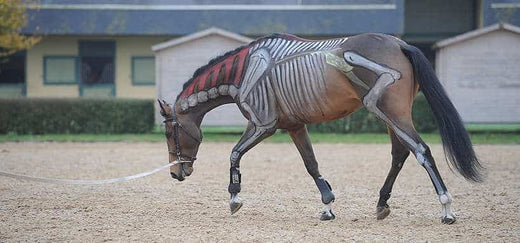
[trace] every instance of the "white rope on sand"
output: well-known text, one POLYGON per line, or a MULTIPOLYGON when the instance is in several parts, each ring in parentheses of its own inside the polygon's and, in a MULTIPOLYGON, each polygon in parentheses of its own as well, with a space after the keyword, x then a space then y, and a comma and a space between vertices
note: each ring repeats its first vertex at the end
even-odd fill
POLYGON ((133 180, 151 175, 181 162, 175 161, 168 164, 159 167, 153 170, 133 175, 116 178, 96 180, 85 180, 77 179, 79 180, 71 179, 60 179, 46 178, 34 177, 16 174, 0 171, 0 176, 29 181, 56 184, 64 184, 87 185, 95 185, 104 184, 115 183, 133 180))

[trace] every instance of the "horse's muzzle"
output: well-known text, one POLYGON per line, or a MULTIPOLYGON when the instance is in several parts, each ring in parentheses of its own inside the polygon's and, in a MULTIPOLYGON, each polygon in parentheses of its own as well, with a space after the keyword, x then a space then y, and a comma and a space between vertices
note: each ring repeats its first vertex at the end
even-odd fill
MULTIPOLYGON (((183 175, 179 176, 172 172, 170 172, 172 178, 179 180, 177 181, 181 181, 185 180, 185 177, 181 176, 183 175)), ((182 172, 181 173, 182 175, 182 172)))
POLYGON ((187 162, 183 162, 185 163, 175 165, 170 168, 170 173, 172 177, 173 178, 179 180, 177 181, 182 181, 187 177, 191 175, 193 171, 193 163, 187 162))

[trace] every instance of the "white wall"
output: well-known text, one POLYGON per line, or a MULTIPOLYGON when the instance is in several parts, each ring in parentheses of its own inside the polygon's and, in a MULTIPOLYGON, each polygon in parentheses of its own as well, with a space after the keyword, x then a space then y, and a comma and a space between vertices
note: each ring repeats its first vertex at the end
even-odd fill
MULTIPOLYGON (((174 102, 177 96, 182 90, 182 85, 191 78, 196 69, 207 64, 209 60, 246 43, 218 35, 210 35, 202 38, 184 43, 168 48, 156 52, 157 86, 158 98, 163 99, 170 103, 174 102)), ((235 104, 229 104, 219 107, 207 113, 203 121, 202 125, 216 125, 221 126, 244 125, 248 122, 242 115, 235 104)), ((156 121, 163 121, 160 116, 156 111, 156 121)))
POLYGON ((520 35, 506 30, 497 30, 472 39, 450 45, 438 50, 436 66, 438 74, 464 122, 481 123, 516 123, 520 122, 520 35))

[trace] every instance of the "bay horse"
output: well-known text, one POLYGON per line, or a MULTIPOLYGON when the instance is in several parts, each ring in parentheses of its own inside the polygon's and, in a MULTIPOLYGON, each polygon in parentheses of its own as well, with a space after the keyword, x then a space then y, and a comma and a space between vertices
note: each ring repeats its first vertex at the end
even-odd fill
POLYGON ((205 114, 214 108, 227 103, 236 103, 241 112, 248 120, 248 124, 241 138, 232 151, 230 158, 230 180, 228 190, 230 194, 230 208, 232 215, 242 207, 242 201, 238 195, 241 189, 240 159, 247 151, 280 128, 288 132, 302 157, 306 168, 320 192, 323 205, 320 220, 331 220, 336 218, 331 208, 335 198, 330 185, 319 172, 318 166, 305 124, 329 121, 347 116, 363 106, 387 124, 392 146, 392 167, 381 189, 376 211, 377 219, 384 219, 390 212, 388 204, 394 182, 411 151, 418 162, 427 172, 438 195, 442 208, 441 223, 452 224, 456 219, 451 209, 452 198, 440 176, 429 148, 414 129, 411 114, 413 101, 420 87, 436 118, 447 159, 456 170, 469 181, 482 182, 484 170, 476 156, 470 140, 459 115, 447 95, 424 54, 417 48, 395 37, 382 34, 370 33, 348 37, 324 40, 308 40, 287 34, 275 34, 260 38, 214 59, 204 66, 196 70, 192 78, 183 85, 183 89, 172 106, 163 101, 159 103, 164 120, 170 162, 177 161, 170 169, 171 176, 180 181, 191 175, 202 136, 200 125, 205 114))

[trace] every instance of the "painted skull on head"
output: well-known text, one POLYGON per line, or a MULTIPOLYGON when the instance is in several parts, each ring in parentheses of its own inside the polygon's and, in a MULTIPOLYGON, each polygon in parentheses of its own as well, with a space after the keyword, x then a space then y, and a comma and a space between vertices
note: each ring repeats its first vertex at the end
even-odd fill
POLYGON ((187 129, 192 127, 186 128, 180 123, 179 118, 171 106, 163 100, 163 101, 157 100, 161 109, 160 113, 164 118, 166 140, 169 154, 169 162, 179 161, 178 163, 170 167, 170 173, 173 178, 182 181, 193 173, 193 163, 201 141, 198 137, 200 137, 200 130, 197 128, 198 136, 196 137, 192 135, 187 129))

